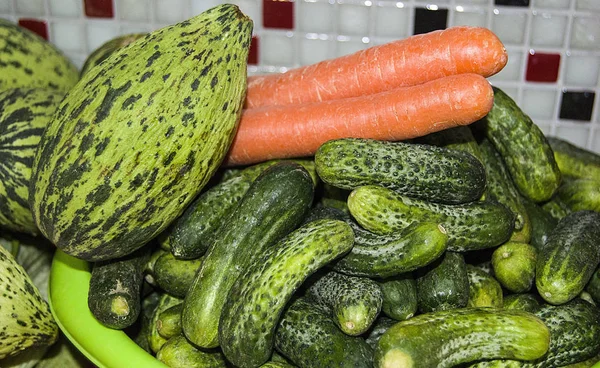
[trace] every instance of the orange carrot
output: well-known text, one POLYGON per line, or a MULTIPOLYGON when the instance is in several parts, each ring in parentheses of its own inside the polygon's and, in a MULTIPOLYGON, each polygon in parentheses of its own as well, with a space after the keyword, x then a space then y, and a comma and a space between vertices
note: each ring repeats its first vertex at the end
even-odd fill
POLYGON ((500 71, 506 64, 508 59, 504 46, 495 34, 486 28, 461 26, 409 37, 404 39, 373 47, 345 56, 290 70, 285 73, 249 77, 245 108, 252 108, 273 105, 283 105, 330 100, 377 93, 394 88, 419 84, 446 76, 465 73, 473 73, 488 77, 500 71))
POLYGON ((485 116, 491 109, 493 102, 493 91, 489 83, 484 77, 474 74, 461 74, 442 78, 411 87, 402 87, 372 95, 318 102, 281 106, 271 106, 244 110, 236 134, 225 161, 227 166, 244 165, 274 159, 310 156, 314 154, 320 145, 329 140, 350 137, 396 141, 408 139, 456 126, 469 124, 485 116))

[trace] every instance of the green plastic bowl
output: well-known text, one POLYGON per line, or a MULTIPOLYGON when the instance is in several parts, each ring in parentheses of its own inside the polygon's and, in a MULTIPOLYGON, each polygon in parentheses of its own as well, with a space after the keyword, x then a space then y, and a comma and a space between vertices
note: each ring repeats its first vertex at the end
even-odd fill
POLYGON ((50 277, 49 292, 50 307, 58 325, 69 340, 94 364, 100 368, 120 368, 124 367, 135 368, 165 368, 166 366, 140 347, 122 331, 108 328, 99 323, 89 310, 87 303, 90 275, 90 268, 88 263, 57 250, 54 255, 50 277))

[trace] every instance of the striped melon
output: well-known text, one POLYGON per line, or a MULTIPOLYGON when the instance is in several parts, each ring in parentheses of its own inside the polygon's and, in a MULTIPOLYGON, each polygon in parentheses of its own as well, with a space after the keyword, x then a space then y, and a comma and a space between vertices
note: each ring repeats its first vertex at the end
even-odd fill
POLYGON ((34 234, 39 232, 33 220, 28 202, 31 171, 36 150, 42 134, 52 117, 64 94, 50 89, 33 88, 35 89, 16 88, 0 91, 0 228, 5 228, 13 231, 34 234))
POLYGON ((107 260, 127 255, 142 246, 166 228, 201 190, 219 166, 230 146, 237 128, 246 91, 247 59, 253 24, 235 5, 222 4, 186 21, 160 29, 114 52, 103 62, 86 73, 65 97, 42 138, 34 163, 30 203, 35 221, 43 234, 67 254, 90 261, 107 260))
POLYGON ((48 88, 65 92, 73 86, 79 78, 78 70, 66 56, 50 43, 31 31, 6 20, 0 19, 0 90, 22 87, 29 88, 35 87, 48 88))
POLYGON ((146 35, 145 33, 134 33, 119 36, 112 39, 106 42, 94 50, 86 59, 84 63, 80 72, 82 76, 86 73, 93 67, 99 64, 103 61, 112 53, 120 48, 125 46, 146 35))

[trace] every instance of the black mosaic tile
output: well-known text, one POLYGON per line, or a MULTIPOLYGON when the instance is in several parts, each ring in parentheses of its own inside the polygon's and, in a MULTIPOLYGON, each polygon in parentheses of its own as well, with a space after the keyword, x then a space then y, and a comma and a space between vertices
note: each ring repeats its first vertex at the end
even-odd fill
POLYGON ((511 6, 528 7, 530 3, 530 0, 495 0, 494 3, 496 5, 511 6))
POLYGON ((563 91, 559 118, 563 119, 585 121, 590 121, 592 117, 592 114, 595 97, 595 93, 590 91, 582 91, 578 92, 568 91, 563 91))
POLYGON ((444 29, 447 27, 448 11, 447 9, 430 10, 425 8, 416 8, 415 12, 413 34, 418 34, 427 33, 436 30, 444 29))

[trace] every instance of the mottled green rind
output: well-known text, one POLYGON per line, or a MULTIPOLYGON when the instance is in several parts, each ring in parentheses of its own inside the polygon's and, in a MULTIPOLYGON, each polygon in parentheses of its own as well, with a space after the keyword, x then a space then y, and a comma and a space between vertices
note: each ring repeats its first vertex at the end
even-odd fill
POLYGON ((492 276, 481 269, 473 265, 467 264, 466 267, 469 286, 469 296, 467 304, 467 307, 492 307, 501 308, 503 305, 503 294, 502 287, 498 281, 492 276))
POLYGON ((228 294, 236 279, 269 247, 285 236, 302 222, 312 204, 313 194, 313 182, 305 168, 295 163, 282 162, 268 168, 257 178, 215 236, 215 240, 204 257, 203 263, 186 295, 182 320, 184 333, 191 342, 200 347, 211 348, 218 346, 218 333, 219 319, 228 294))
POLYGON ((331 311, 333 320, 344 333, 353 336, 361 335, 368 330, 381 311, 383 300, 383 293, 378 283, 371 279, 364 277, 349 276, 333 271, 328 271, 318 277, 308 288, 305 295, 331 311))
POLYGON ((388 234, 402 230, 415 221, 428 221, 440 223, 446 231, 448 236, 447 250, 460 251, 474 250, 495 247, 508 240, 514 230, 514 217, 511 211, 502 204, 491 202, 476 201, 464 204, 454 205, 449 205, 411 198, 399 194, 389 189, 373 185, 367 185, 353 190, 348 199, 348 206, 352 215, 361 226, 370 231, 380 235, 388 234))
POLYGON ((550 233, 555 227, 558 221, 548 212, 539 205, 528 200, 524 199, 523 204, 527 211, 531 224, 531 233, 530 244, 539 249, 544 245, 550 233))
POLYGON ((590 210, 600 212, 600 179, 576 179, 578 180, 566 181, 558 189, 557 195, 561 202, 567 205, 571 211, 590 210))
POLYGON ((208 351, 198 349, 188 342, 184 336, 180 335, 172 338, 167 341, 156 354, 156 358, 160 361, 164 363, 169 367, 178 368, 226 368, 227 364, 222 353, 217 350, 208 351))
POLYGON ((406 196, 425 199, 434 202, 453 204, 469 202, 478 199, 485 189, 485 172, 481 162, 469 153, 435 146, 400 142, 391 142, 353 138, 328 141, 320 147, 314 156, 318 174, 323 181, 336 187, 351 190, 364 185, 379 185, 396 191, 406 196))
POLYGON ((16 88, 48 88, 62 93, 66 92, 77 83, 79 76, 78 70, 70 60, 60 51, 56 47, 33 32, 16 24, 0 18, 0 90, 16 88))
POLYGON ((166 292, 176 297, 184 298, 186 295, 190 286, 193 282, 197 272, 203 261, 202 257, 191 260, 180 260, 175 258, 172 254, 165 252, 156 261, 152 275, 157 286, 166 292))
POLYGON ((553 217, 557 222, 572 212, 568 206, 564 203, 560 199, 556 194, 553 198, 548 201, 541 204, 541 208, 553 217))
POLYGON ((236 131, 246 90, 247 58, 252 30, 252 21, 241 13, 236 5, 224 4, 210 9, 191 19, 153 32, 141 39, 112 53, 102 64, 85 75, 70 91, 60 105, 42 138, 34 161, 30 199, 34 219, 43 234, 67 254, 90 262, 120 257, 132 252, 156 236, 178 217, 211 177, 227 152, 236 131))
POLYGON ((537 251, 535 247, 529 244, 509 241, 496 248, 492 255, 492 263, 495 277, 501 285, 509 291, 515 293, 522 293, 530 291, 534 284, 537 255, 537 251))
POLYGON ((462 254, 453 252, 446 252, 442 257, 430 265, 419 270, 416 277, 417 285, 417 292, 418 308, 420 312, 425 313, 466 307, 469 300, 469 280, 465 261, 462 254))
POLYGON ((160 335, 158 331, 157 324, 160 314, 164 311, 174 306, 182 303, 184 301, 182 299, 172 296, 166 293, 162 293, 157 304, 152 313, 150 321, 150 332, 148 337, 148 341, 149 347, 152 353, 156 354, 168 340, 160 335))
POLYGON ((415 315, 418 309, 416 281, 410 273, 402 276, 387 279, 379 281, 383 296, 382 312, 387 316, 398 321, 404 320, 410 318, 415 315))
POLYGON ((523 112, 513 99, 497 87, 493 87, 494 91, 494 101, 492 109, 482 121, 484 128, 485 136, 491 141, 502 157, 517 189, 525 197, 537 203, 549 200, 557 190, 561 182, 561 173, 555 160, 553 151, 544 134, 528 115, 523 112))
POLYGON ((600 247, 598 247, 598 239, 600 239, 600 213, 592 211, 580 211, 572 213, 561 220, 549 237, 546 243, 538 253, 536 265, 536 286, 539 293, 546 301, 552 304, 563 304, 575 298, 583 289, 600 263, 600 247))
POLYGON ((156 327, 158 332, 163 338, 168 339, 182 334, 181 319, 181 313, 184 304, 180 303, 165 310, 159 313, 156 327))
POLYGON ((398 322, 397 320, 380 315, 375 321, 369 331, 365 337, 365 341, 371 346, 371 348, 375 349, 379 340, 384 333, 392 326, 398 322))
POLYGON ((555 160, 562 174, 567 177, 580 178, 587 178, 596 180, 600 180, 600 155, 596 153, 578 146, 558 137, 547 136, 547 139, 553 151, 555 160))
POLYGON ((28 201, 31 173, 35 154, 42 135, 51 118, 65 93, 45 88, 14 88, 0 91, 0 227, 20 233, 39 234, 38 229, 33 219, 28 201))
POLYGON ((402 356, 407 361, 412 361, 415 367, 430 368, 444 368, 483 359, 503 358, 508 359, 537 359, 544 355, 548 349, 550 341, 550 331, 539 318, 527 312, 501 309, 489 307, 485 308, 466 308, 422 314, 398 323, 387 330, 380 339, 374 355, 375 366, 384 367, 393 367, 402 356))
POLYGON ((321 368, 325 367, 338 368, 368 368, 373 366, 372 362, 373 350, 362 337, 355 337, 349 336, 340 331, 327 313, 319 307, 303 298, 298 298, 286 309, 276 330, 275 337, 275 349, 288 358, 297 366, 308 368, 321 368))
POLYGON ((586 285, 584 289, 586 291, 590 294, 592 298, 596 303, 600 303, 600 267, 597 267, 592 276, 586 285))
POLYGON ((512 309, 521 310, 533 313, 539 309, 541 305, 542 300, 537 294, 527 293, 523 293, 521 294, 510 294, 505 296, 503 306, 504 309, 512 309))
POLYGON ((34 346, 48 346, 54 343, 59 335, 59 330, 51 313, 48 303, 44 300, 28 274, 16 261, 14 257, 2 246, 0 248, 0 359, 17 354, 34 346))
POLYGON ((219 327, 219 342, 225 357, 237 367, 254 367, 266 362, 271 355, 274 344, 275 330, 286 305, 294 293, 309 276, 333 260, 351 249, 354 239, 352 229, 344 221, 324 219, 310 222, 299 228, 268 249, 242 273, 232 287, 222 312, 219 327))
POLYGON ((120 35, 106 42, 95 49, 86 59, 80 71, 80 76, 84 75, 93 67, 101 63, 111 54, 122 47, 126 46, 140 38, 144 37, 147 33, 132 33, 130 34, 120 35))

